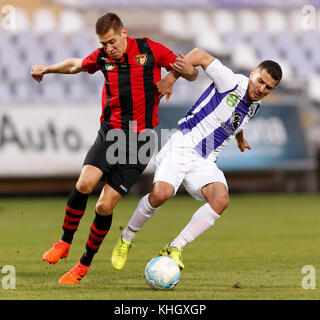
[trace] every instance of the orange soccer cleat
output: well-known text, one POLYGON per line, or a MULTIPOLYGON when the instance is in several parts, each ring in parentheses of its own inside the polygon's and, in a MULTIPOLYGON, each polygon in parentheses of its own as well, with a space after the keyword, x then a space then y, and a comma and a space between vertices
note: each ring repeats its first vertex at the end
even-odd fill
POLYGON ((79 283, 81 279, 85 276, 89 268, 89 266, 86 266, 80 263, 80 261, 79 261, 76 266, 75 266, 68 272, 61 277, 59 281, 60 284, 75 284, 79 283))
POLYGON ((61 240, 56 243, 51 244, 52 248, 44 253, 42 259, 45 261, 49 262, 50 264, 54 264, 58 262, 60 258, 61 259, 66 258, 68 255, 70 247, 70 244, 62 240, 61 240))

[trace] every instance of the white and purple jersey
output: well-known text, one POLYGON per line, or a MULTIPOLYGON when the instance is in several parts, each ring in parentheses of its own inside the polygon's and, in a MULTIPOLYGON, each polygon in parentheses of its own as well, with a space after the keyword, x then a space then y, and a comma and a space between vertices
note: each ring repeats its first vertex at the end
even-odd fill
POLYGON ((248 104, 246 94, 249 78, 240 74, 235 74, 228 68, 221 63, 218 59, 214 59, 208 66, 205 71, 209 77, 214 81, 203 93, 193 107, 190 108, 185 116, 178 122, 179 128, 184 136, 192 145, 199 155, 206 159, 215 161, 224 147, 230 140, 231 136, 234 136, 243 129, 248 122, 257 112, 260 106, 260 101, 249 103, 248 104))

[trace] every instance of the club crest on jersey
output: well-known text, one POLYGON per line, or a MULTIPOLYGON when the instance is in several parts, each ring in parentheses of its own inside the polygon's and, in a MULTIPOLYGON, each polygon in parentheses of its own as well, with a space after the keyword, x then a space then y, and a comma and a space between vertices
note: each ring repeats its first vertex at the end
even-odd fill
POLYGON ((229 94, 226 99, 227 104, 232 107, 235 107, 237 104, 239 100, 239 98, 233 94, 229 94))
POLYGON ((148 59, 148 55, 147 53, 143 53, 143 54, 136 55, 135 58, 136 62, 141 65, 145 65, 148 59))
POLYGON ((116 65, 117 64, 112 63, 109 61, 105 61, 105 66, 106 70, 112 70, 116 65))

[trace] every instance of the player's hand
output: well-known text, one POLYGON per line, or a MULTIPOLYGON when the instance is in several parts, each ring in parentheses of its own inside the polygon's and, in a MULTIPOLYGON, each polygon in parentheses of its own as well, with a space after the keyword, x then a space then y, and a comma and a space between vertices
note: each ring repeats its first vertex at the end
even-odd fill
POLYGON ((158 81, 156 85, 159 93, 159 97, 158 95, 159 100, 164 96, 166 96, 166 99, 167 103, 170 99, 171 94, 172 95, 173 90, 172 83, 165 78, 158 81))
POLYGON ((40 65, 34 65, 33 67, 32 65, 31 71, 31 75, 36 81, 40 83, 42 81, 43 77, 43 76, 45 73, 45 67, 44 67, 40 65))
POLYGON ((240 149, 241 152, 245 151, 245 149, 251 150, 251 147, 245 138, 244 138, 240 140, 237 140, 237 144, 239 149, 240 149))
POLYGON ((195 73, 195 69, 193 65, 192 65, 186 60, 184 55, 181 53, 179 53, 179 58, 178 56, 173 64, 170 64, 173 69, 179 73, 182 77, 186 78, 190 78, 194 77, 195 73))

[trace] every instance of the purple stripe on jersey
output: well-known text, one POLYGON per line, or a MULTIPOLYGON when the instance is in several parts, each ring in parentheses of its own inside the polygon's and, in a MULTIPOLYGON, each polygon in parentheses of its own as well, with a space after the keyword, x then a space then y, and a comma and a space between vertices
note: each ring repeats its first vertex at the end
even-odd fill
MULTIPOLYGON (((215 93, 205 106, 203 106, 200 111, 194 114, 193 117, 180 124, 179 123, 179 128, 182 132, 184 134, 191 130, 206 117, 212 113, 221 102, 225 96, 229 95, 228 94, 236 89, 238 85, 237 85, 231 90, 227 91, 223 93, 219 93, 217 90, 215 93)), ((187 116, 189 115, 188 113, 187 116)))
POLYGON ((224 123, 218 128, 216 129, 209 135, 201 141, 194 148, 202 157, 206 159, 212 151, 216 149, 223 144, 223 142, 231 136, 236 129, 240 126, 243 121, 249 110, 247 106, 242 102, 240 102, 233 112, 233 115, 238 114, 240 118, 238 120, 236 128, 232 122, 230 121, 233 117, 231 117, 224 123), (204 142, 205 139, 205 144, 204 142))
POLYGON ((212 91, 213 89, 214 91, 214 83, 212 83, 202 94, 196 102, 194 106, 193 106, 187 111, 187 115, 190 114, 188 115, 192 114, 193 110, 203 101, 207 98, 212 91))
POLYGON ((205 157, 206 155, 206 138, 202 140, 202 157, 205 157))
POLYGON ((204 158, 207 159, 207 158, 213 150, 220 146, 226 139, 230 137, 230 134, 222 127, 220 127, 216 129, 209 135, 201 141, 194 148, 198 153, 200 155, 204 158), (203 143, 204 141, 205 139, 205 144, 203 143))

